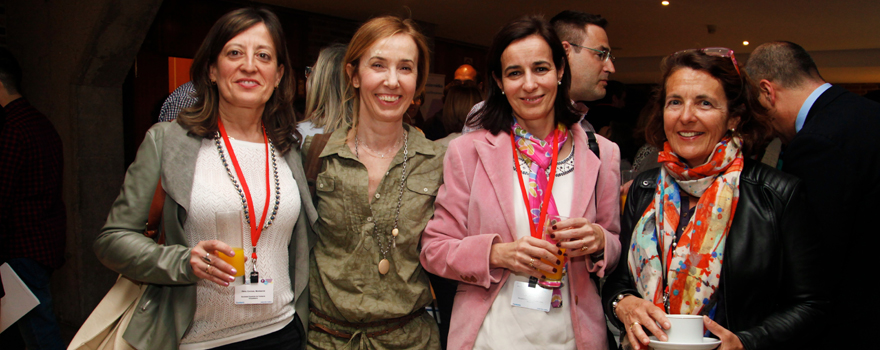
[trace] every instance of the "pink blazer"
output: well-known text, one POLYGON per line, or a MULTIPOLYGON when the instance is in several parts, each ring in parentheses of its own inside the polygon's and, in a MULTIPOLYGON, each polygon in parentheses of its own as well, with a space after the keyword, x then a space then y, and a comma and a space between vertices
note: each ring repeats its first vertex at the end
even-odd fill
MULTIPOLYGON (((510 275, 509 269, 489 269, 490 245, 499 242, 511 242, 515 240, 515 216, 512 209, 520 194, 510 185, 514 183, 513 156, 508 133, 493 135, 483 129, 461 136, 450 143, 444 162, 444 184, 440 187, 435 203, 435 213, 422 235, 421 263, 427 271, 443 277, 459 281, 455 298, 448 341, 448 349, 472 349, 481 325, 501 287, 510 275)), ((570 217, 583 217, 605 228, 605 260, 595 264, 583 256, 569 262, 569 279, 571 314, 578 349, 606 349, 606 326, 597 286, 592 283, 588 273, 595 273, 600 277, 612 271, 617 264, 621 249, 619 239, 619 149, 615 144, 597 135, 602 160, 598 158, 589 150, 585 131, 576 123, 572 128, 575 146, 575 200, 571 207, 570 217)))

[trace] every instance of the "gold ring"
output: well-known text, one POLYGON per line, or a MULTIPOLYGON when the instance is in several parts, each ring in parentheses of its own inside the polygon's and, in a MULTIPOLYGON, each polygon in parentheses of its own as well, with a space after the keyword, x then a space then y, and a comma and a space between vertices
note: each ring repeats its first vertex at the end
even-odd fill
POLYGON ((629 330, 632 331, 632 328, 636 326, 636 325, 640 325, 641 324, 637 321, 634 322, 630 325, 629 330))
POLYGON ((536 259, 532 258, 529 263, 528 265, 533 269, 537 268, 533 264, 535 260, 536 259))
POLYGON ((210 274, 209 269, 213 266, 211 265, 209 263, 205 269, 205 273, 209 275, 211 275, 211 272, 210 274))
POLYGON ((582 246, 581 251, 586 251, 588 249, 587 245, 583 245, 585 246, 582 246))

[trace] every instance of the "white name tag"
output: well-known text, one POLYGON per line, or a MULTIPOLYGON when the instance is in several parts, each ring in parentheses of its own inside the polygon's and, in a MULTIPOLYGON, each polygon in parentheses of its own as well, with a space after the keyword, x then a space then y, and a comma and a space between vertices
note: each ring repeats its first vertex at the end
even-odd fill
POLYGON ((550 311, 552 295, 552 290, 538 286, 530 287, 528 282, 515 281, 511 302, 513 306, 537 310, 546 312, 550 311))
POLYGON ((238 305, 249 304, 272 304, 274 297, 274 283, 272 279, 261 279, 259 283, 248 284, 244 285, 235 286, 234 303, 238 305))

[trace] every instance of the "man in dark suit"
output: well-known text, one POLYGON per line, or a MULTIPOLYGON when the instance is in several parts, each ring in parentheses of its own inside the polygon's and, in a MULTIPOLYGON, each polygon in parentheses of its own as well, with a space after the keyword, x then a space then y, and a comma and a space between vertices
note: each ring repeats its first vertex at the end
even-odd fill
POLYGON ((826 260, 836 273, 827 277, 832 299, 827 319, 829 328, 817 330, 827 335, 828 343, 822 348, 849 349, 876 346, 871 333, 877 324, 876 307, 871 292, 864 294, 860 291, 873 290, 877 267, 875 255, 880 231, 877 222, 877 203, 880 196, 880 104, 825 82, 809 54, 797 44, 782 41, 766 43, 755 49, 751 55, 745 69, 759 88, 761 103, 768 108, 773 126, 785 145, 782 157, 782 170, 801 178, 818 225, 825 229, 828 246, 827 253, 814 258, 826 260))

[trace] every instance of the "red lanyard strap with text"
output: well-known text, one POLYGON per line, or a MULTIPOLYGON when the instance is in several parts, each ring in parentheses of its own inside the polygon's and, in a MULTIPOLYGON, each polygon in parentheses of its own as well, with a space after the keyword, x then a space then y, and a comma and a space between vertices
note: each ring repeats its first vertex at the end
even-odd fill
MULTIPOLYGON (((257 251, 256 249, 263 227, 264 222, 268 211, 270 198, 269 159, 268 140, 264 125, 263 128, 263 133, 266 150, 266 197, 262 215, 259 221, 249 219, 248 222, 251 232, 250 236, 253 249, 252 255, 254 270, 256 270, 257 251)), ((230 155, 230 158, 243 190, 245 192, 246 202, 250 215, 255 214, 255 209, 251 194, 240 166, 221 120, 218 119, 218 127, 222 138, 230 155)))
POLYGON ((558 142, 558 130, 554 128, 552 159, 550 167, 550 173, 547 187, 544 191, 544 197, 541 204, 539 220, 539 225, 536 225, 531 217, 531 208, 525 184, 522 178, 522 173, 519 161, 518 150, 515 143, 515 135, 511 133, 511 143, 513 151, 514 164, 515 164, 520 187, 524 202, 527 209, 528 219, 531 231, 531 236, 535 238, 542 239, 543 226, 546 218, 549 205, 549 200, 551 195, 556 173, 559 147, 558 142))

